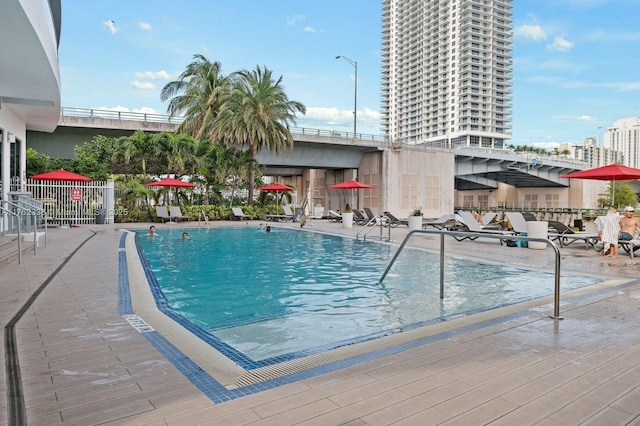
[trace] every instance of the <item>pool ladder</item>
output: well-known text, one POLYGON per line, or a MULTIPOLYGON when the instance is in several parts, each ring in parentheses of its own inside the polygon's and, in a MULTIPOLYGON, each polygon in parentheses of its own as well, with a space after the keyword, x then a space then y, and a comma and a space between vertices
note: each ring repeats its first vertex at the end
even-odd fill
POLYGON ((444 266, 445 248, 444 239, 445 235, 467 237, 475 237, 490 238, 503 240, 510 239, 514 239, 537 242, 544 242, 554 250, 555 256, 555 261, 554 310, 554 314, 550 317, 557 320, 563 319, 560 315, 560 264, 561 258, 559 249, 550 239, 524 236, 508 236, 497 234, 493 234, 478 232, 455 231, 447 230, 411 230, 406 236, 379 280, 381 284, 411 237, 417 234, 435 234, 440 235, 440 299, 444 299, 444 266))
POLYGON ((366 241, 367 236, 376 226, 380 228, 380 240, 385 238, 383 234, 383 228, 387 228, 387 234, 386 239, 391 240, 390 233, 391 226, 389 226, 390 220, 387 216, 383 215, 377 215, 372 217, 356 235, 356 241, 362 236, 363 241, 366 241))

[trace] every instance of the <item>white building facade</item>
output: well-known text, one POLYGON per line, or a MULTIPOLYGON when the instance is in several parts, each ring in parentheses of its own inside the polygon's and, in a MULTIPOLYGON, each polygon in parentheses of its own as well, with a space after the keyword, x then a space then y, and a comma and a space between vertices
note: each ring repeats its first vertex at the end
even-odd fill
POLYGON ((60 115, 60 77, 58 59, 58 49, 61 27, 61 0, 6 0, 0 7, 0 51, 2 55, 0 59, 0 177, 2 185, 1 200, 8 200, 8 191, 24 191, 26 183, 26 136, 27 130, 51 132, 57 127, 60 115))
POLYGON ((622 164, 631 167, 640 168, 640 117, 634 117, 617 120, 614 125, 606 130, 604 137, 604 143, 605 147, 615 151, 620 151, 622 155, 622 164))
POLYGON ((459 146, 473 146, 491 148, 503 148, 511 137, 512 78, 512 47, 513 29, 512 0, 382 0, 382 69, 381 88, 382 132, 396 142, 452 147, 459 146))
POLYGON ((602 146, 598 146, 595 138, 586 138, 583 143, 583 145, 576 145, 569 143, 560 144, 558 149, 560 153, 566 150, 570 152, 569 157, 576 160, 585 162, 587 164, 587 168, 592 168, 599 167, 614 163, 620 164, 624 164, 624 157, 621 152, 602 146))

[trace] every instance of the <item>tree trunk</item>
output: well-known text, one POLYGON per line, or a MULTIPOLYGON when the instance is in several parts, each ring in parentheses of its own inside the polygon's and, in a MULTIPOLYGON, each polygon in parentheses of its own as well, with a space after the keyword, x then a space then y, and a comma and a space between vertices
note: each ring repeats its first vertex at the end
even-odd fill
MULTIPOLYGON (((254 190, 255 170, 252 164, 249 170, 248 195, 248 199, 247 204, 252 206, 254 198, 254 190)), ((257 150, 252 146, 250 149, 251 154, 251 158, 255 160, 257 156, 257 150)))

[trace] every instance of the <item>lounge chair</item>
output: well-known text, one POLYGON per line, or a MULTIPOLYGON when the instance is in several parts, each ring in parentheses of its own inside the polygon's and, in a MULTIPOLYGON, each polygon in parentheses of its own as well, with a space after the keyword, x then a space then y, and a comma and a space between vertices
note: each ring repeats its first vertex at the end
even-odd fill
MULTIPOLYGON (((482 226, 475 218, 470 212, 462 211, 458 212, 459 221, 463 224, 467 231, 471 232, 488 234, 506 236, 504 237, 517 235, 514 231, 505 231, 497 229, 491 227, 487 228, 482 226)), ((467 239, 474 240, 481 236, 468 237, 468 236, 461 237, 453 235, 453 237, 458 241, 462 241, 467 239)), ((501 246, 508 238, 502 239, 501 237, 500 242, 501 246)))
POLYGON ((359 225, 365 225, 368 221, 368 220, 359 210, 353 209, 354 223, 358 224, 359 225))
POLYGON ((506 215, 511 225, 512 230, 516 233, 519 234, 527 233, 528 231, 527 222, 521 212, 507 212, 506 215))
POLYGON ((496 212, 486 212, 482 217, 482 224, 485 226, 489 226, 494 219, 496 218, 497 214, 496 212))
POLYGON ((537 221, 537 217, 532 213, 530 212, 523 212, 521 213, 525 220, 526 221, 537 221))
POLYGON ((240 220, 249 219, 253 220, 255 216, 249 215, 247 215, 243 213, 242 208, 238 207, 233 207, 232 210, 233 218, 240 220))
POLYGON ((561 247, 569 246, 570 245, 577 241, 583 241, 585 244, 585 248, 594 248, 599 239, 597 233, 585 232, 575 232, 574 230, 563 223, 558 221, 548 221, 549 227, 554 229, 547 235, 551 241, 557 241, 561 247))
POLYGON ((169 213, 170 217, 175 219, 176 221, 180 220, 184 220, 188 221, 188 217, 187 216, 183 216, 181 210, 179 206, 171 206, 170 209, 169 213))
POLYGON ((380 223, 381 219, 379 216, 374 215, 371 209, 367 207, 364 208, 364 209, 366 216, 367 223, 370 225, 374 225, 380 223))
POLYGON ((330 223, 338 223, 342 222, 342 216, 333 210, 328 210, 327 219, 330 223))
POLYGON ((383 220, 383 225, 386 226, 390 226, 394 228, 401 224, 407 225, 408 227, 408 220, 404 219, 404 220, 399 219, 390 212, 385 210, 383 220))
POLYGON ((157 219, 160 219, 164 224, 166 218, 167 222, 171 222, 171 218, 169 214, 168 210, 166 206, 156 206, 156 213, 157 219))
POLYGON ((283 208, 285 213, 286 219, 286 220, 290 220, 293 222, 297 221, 293 211, 292 210, 290 205, 285 205, 283 208))
POLYGON ((422 221, 422 228, 425 229, 428 227, 433 227, 437 229, 444 229, 453 222, 457 221, 455 214, 445 214, 437 219, 433 220, 427 219, 422 221))
POLYGON ((283 207, 285 214, 279 215, 281 214, 269 214, 264 216, 264 220, 269 221, 279 221, 281 220, 286 221, 288 220, 295 221, 295 218, 290 206, 287 205, 283 206, 283 207))
POLYGON ((640 229, 636 233, 636 234, 632 240, 619 240, 618 242, 620 247, 628 253, 632 259, 635 257, 634 251, 640 248, 640 229))

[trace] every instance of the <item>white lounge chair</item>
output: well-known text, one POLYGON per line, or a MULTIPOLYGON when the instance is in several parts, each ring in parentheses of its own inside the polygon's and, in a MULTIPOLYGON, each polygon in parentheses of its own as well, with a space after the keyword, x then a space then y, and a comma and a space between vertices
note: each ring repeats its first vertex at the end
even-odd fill
POLYGON ((327 219, 330 223, 337 223, 342 222, 342 216, 333 210, 329 209, 331 210, 328 210, 327 219))
POLYGON ((294 222, 295 222, 296 219, 294 213, 291 208, 290 205, 284 205, 283 209, 284 209, 286 220, 290 220, 294 222))
POLYGON ((171 218, 169 214, 168 210, 166 206, 156 206, 156 214, 157 218, 161 220, 163 224, 165 222, 165 218, 168 222, 171 222, 171 218))
POLYGON ((170 209, 169 213, 170 217, 175 219, 178 220, 184 220, 188 221, 188 217, 187 216, 183 216, 181 210, 179 206, 171 206, 170 209))
POLYGON ((295 217, 289 205, 288 205, 283 206, 283 207, 285 214, 282 215, 278 214, 268 214, 264 216, 264 220, 269 221, 279 221, 281 220, 286 221, 288 220, 295 221, 295 217))
POLYGON ((234 218, 240 220, 249 219, 253 220, 254 216, 244 214, 241 207, 232 207, 232 212, 234 216, 234 218))
POLYGON ((457 220, 456 215, 454 214, 443 214, 440 218, 433 220, 423 220, 422 224, 422 228, 425 229, 430 226, 439 229, 443 229, 449 224, 457 220))
MULTIPOLYGON (((475 218, 470 212, 462 211, 457 212, 458 220, 462 222, 469 232, 481 233, 488 234, 506 236, 504 237, 517 235, 514 231, 507 231, 496 229, 493 227, 483 227, 475 218)), ((479 238, 479 236, 471 237, 466 236, 460 237, 454 235, 453 237, 458 241, 462 241, 466 239, 473 240, 479 238)), ((505 239, 500 238, 501 246, 505 239)))
POLYGON ((528 231, 527 222, 521 212, 507 212, 506 215, 509 221, 514 232, 518 234, 527 233, 528 231))

